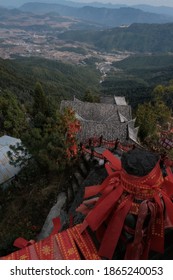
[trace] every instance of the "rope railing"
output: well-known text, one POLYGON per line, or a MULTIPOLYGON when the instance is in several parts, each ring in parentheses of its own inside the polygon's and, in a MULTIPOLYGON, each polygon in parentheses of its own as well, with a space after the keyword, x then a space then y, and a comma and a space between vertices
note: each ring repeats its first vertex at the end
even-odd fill
POLYGON ((88 139, 82 143, 80 144, 81 148, 81 151, 86 154, 88 154, 92 157, 90 158, 95 158, 104 159, 104 156, 100 153, 99 153, 93 149, 95 148, 102 147, 102 148, 111 149, 115 148, 115 149, 119 148, 118 149, 124 152, 126 152, 132 149, 134 149, 135 145, 134 144, 130 144, 124 145, 120 142, 118 138, 114 140, 107 140, 102 137, 94 137, 88 139))

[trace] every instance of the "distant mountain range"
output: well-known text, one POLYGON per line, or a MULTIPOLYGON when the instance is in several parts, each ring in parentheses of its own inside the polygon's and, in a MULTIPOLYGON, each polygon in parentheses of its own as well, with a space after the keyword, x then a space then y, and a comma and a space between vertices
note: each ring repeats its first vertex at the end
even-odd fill
MULTIPOLYGON (((111 9, 115 8, 126 7, 131 7, 135 8, 148 12, 156 13, 158 14, 173 15, 173 7, 159 6, 155 6, 147 5, 145 4, 145 0, 143 2, 143 4, 137 5, 131 5, 123 4, 123 1, 118 1, 120 2, 119 4, 107 3, 102 3, 98 1, 97 0, 90 3, 80 2, 71 1, 67 0, 22 0, 18 0, 12 1, 14 0, 9 0, 3 1, 5 0, 0 0, 0 6, 6 6, 4 7, 10 6, 14 8, 18 7, 28 2, 32 2, 46 3, 46 2, 50 4, 51 2, 55 4, 59 4, 71 7, 78 7, 78 8, 86 6, 101 8, 102 7, 107 8, 111 8, 111 9)), ((164 0, 163 3, 164 5, 164 0)))
POLYGON ((69 31, 59 35, 60 39, 66 40, 75 41, 85 42, 93 45, 99 49, 103 51, 111 52, 112 51, 128 51, 132 52, 157 53, 165 53, 169 52, 173 53, 173 23, 168 23, 166 24, 133 24, 128 27, 124 28, 118 27, 106 30, 98 31, 69 31))
POLYGON ((143 5, 136 5, 132 7, 142 10, 146 12, 161 14, 173 16, 173 7, 159 6, 155 7, 157 6, 143 5))
MULTIPOLYGON (((52 12, 57 13, 61 16, 68 16, 73 17, 84 20, 90 22, 100 24, 104 26, 110 27, 114 27, 122 25, 129 25, 133 23, 164 23, 173 22, 173 16, 169 15, 164 15, 157 13, 146 12, 139 9, 129 7, 113 8, 113 9, 102 7, 101 8, 89 6, 79 7, 74 7, 60 4, 56 4, 40 3, 36 2, 34 3, 27 3, 20 7, 20 10, 26 12, 31 12, 37 14, 44 14, 52 12)), ((66 3, 66 1, 63 2, 66 3)))
MULTIPOLYGON (((166 23, 173 22, 173 8, 163 6, 159 7, 142 4, 143 5, 136 5, 129 7, 123 4, 99 3, 101 2, 83 3, 66 0, 52 0, 54 3, 45 3, 49 0, 38 0, 35 3, 34 0, 29 0, 32 2, 25 3, 17 9, 23 12, 30 12, 35 14, 39 14, 56 13, 61 16, 67 16, 79 19, 91 24, 97 24, 103 27, 114 27, 122 25, 129 25, 133 23, 166 23), (43 1, 44 3, 40 3, 43 1)), ((20 3, 25 2, 24 0, 15 0, 16 5, 20 3)), ((10 2, 7 0, 6 4, 10 2)), ((14 8, 12 12, 14 13, 14 8)), ((17 13, 16 8, 15 13, 17 13)))
MULTIPOLYGON (((9 23, 9 28, 14 27, 20 28, 26 30, 38 30, 43 32, 49 28, 51 32, 57 30, 59 38, 64 40, 77 41, 88 43, 103 51, 123 51, 151 53, 156 52, 169 52, 173 53, 173 16, 159 14, 160 9, 158 6, 158 13, 145 12, 139 9, 127 7, 115 8, 112 9, 103 7, 100 8, 88 6, 80 7, 72 7, 59 4, 38 3, 33 2, 31 3, 27 3, 20 7, 20 9, 10 9, 0 8, 0 26, 7 28, 9 23), (47 26, 48 22, 44 19, 49 19, 49 23, 54 19, 55 26, 65 19, 67 18, 59 18, 62 16, 69 16, 68 20, 70 19, 77 18, 77 24, 72 23, 60 29, 52 28, 52 26, 47 26), (37 22, 33 23, 33 17, 41 20, 37 22), (26 29, 26 18, 29 25, 26 29), (78 26, 83 26, 82 28, 78 26)), ((150 6, 144 5, 140 5, 141 8, 146 9, 153 8, 150 6)), ((70 3, 65 1, 62 3, 70 3)))

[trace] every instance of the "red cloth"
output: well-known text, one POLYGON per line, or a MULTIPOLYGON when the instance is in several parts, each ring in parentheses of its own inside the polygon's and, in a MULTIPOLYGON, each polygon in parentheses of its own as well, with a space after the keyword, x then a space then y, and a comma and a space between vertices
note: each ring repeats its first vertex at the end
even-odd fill
MULTIPOLYGON (((173 175, 169 172, 169 177, 163 178, 159 163, 159 161, 155 167, 147 176, 139 177, 127 174, 126 171, 121 168, 121 163, 119 159, 112 155, 109 151, 105 151, 103 155, 109 161, 107 164, 108 168, 108 176, 101 185, 86 188, 85 193, 85 200, 92 196, 98 197, 93 209, 88 208, 88 213, 84 221, 82 229, 83 231, 88 225, 94 232, 102 232, 102 234, 99 251, 99 255, 105 258, 112 259, 113 255, 121 234, 127 214, 131 212, 136 200, 142 200, 144 203, 139 204, 137 216, 137 220, 133 243, 127 246, 125 258, 130 259, 147 259, 149 250, 153 250, 162 253, 164 252, 164 229, 166 217, 168 218, 171 226, 173 226, 173 203, 170 197, 171 193, 173 194, 173 185, 172 181, 173 175), (149 212, 150 214, 150 220, 146 230, 144 227, 144 222, 146 219, 149 212), (105 230, 103 230, 103 225, 106 224, 105 230), (169 189, 167 193, 167 186, 169 183, 169 189)), ((80 206, 79 210, 83 208, 80 206)))
POLYGON ((81 223, 60 233, 52 234, 48 237, 40 241, 33 244, 22 238, 18 238, 15 244, 18 245, 21 249, 7 256, 0 258, 0 260, 82 260, 80 259, 89 260, 99 260, 100 258, 97 253, 95 246, 90 236, 86 230, 81 236, 80 230, 81 232, 81 223))

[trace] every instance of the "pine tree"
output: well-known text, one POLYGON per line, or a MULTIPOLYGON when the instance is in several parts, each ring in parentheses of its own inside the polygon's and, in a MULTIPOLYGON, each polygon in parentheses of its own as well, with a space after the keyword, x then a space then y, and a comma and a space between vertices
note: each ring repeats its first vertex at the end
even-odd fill
POLYGON ((58 171, 63 170, 68 163, 70 159, 69 155, 75 154, 77 149, 75 140, 76 126, 76 121, 74 113, 69 110, 64 112, 65 113, 60 113, 57 108, 55 108, 51 101, 48 99, 39 83, 37 83, 35 88, 33 105, 30 125, 30 129, 24 134, 23 139, 24 143, 28 149, 30 154, 34 157, 37 162, 44 170, 51 171, 55 170, 58 171), (71 132, 72 138, 67 137, 71 132))
POLYGON ((33 114, 34 116, 38 114, 39 113, 44 114, 42 115, 46 116, 48 112, 48 100, 46 96, 40 83, 38 81, 35 86, 34 95, 33 112, 33 114))
POLYGON ((83 100, 87 102, 95 103, 93 102, 98 103, 100 102, 100 100, 99 95, 94 93, 89 89, 87 90, 85 91, 87 92, 85 92, 83 100))
POLYGON ((154 107, 149 103, 139 104, 138 106, 136 114, 136 118, 137 118, 136 122, 139 127, 139 136, 142 141, 148 136, 156 133, 156 128, 157 120, 156 115, 154 111, 154 107))
POLYGON ((7 135, 19 138, 21 137, 23 132, 27 129, 27 125, 26 116, 24 109, 21 105, 20 103, 14 95, 9 91, 3 91, 2 93, 1 91, 0 102, 0 134, 2 135, 7 134, 7 135))

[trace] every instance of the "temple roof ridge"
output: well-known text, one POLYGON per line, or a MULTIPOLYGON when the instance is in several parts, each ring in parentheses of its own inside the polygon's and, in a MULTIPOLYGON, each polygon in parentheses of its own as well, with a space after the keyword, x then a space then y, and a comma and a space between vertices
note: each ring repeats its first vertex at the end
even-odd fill
POLYGON ((76 112, 75 111, 75 116, 77 120, 84 121, 88 121, 85 119, 76 112))
POLYGON ((119 109, 118 112, 119 118, 121 123, 126 122, 130 121, 124 116, 124 115, 119 112, 119 109))
POLYGON ((115 96, 114 94, 114 100, 116 105, 119 105, 124 106, 122 105, 127 106, 128 105, 124 96, 115 96))
MULTIPOLYGON (((126 103, 125 98, 118 97, 117 99, 112 96, 112 103, 107 103, 109 102, 103 103, 104 102, 97 103, 93 103, 89 102, 81 101, 74 96, 74 100, 62 100, 61 102, 60 111, 67 107, 71 107, 76 114, 77 119, 81 122, 81 130, 78 135, 78 139, 82 141, 91 137, 100 137, 101 134, 105 139, 112 140, 118 138, 123 142, 125 142, 127 137, 128 130, 127 126, 134 129, 135 124, 135 120, 132 120, 131 106, 126 103), (114 103, 116 99, 117 103, 114 103)), ((135 131, 132 135, 136 135, 135 131)))

